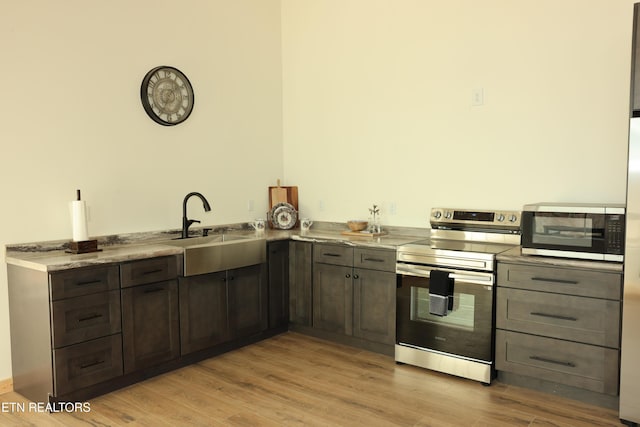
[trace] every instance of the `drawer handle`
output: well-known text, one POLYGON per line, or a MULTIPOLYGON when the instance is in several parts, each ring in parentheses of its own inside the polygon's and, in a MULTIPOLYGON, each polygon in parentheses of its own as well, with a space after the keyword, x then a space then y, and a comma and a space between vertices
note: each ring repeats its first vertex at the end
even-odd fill
POLYGON ((80 318, 78 318, 78 322, 82 322, 92 320, 103 317, 103 315, 101 314, 96 314, 98 313, 94 314, 80 318))
POLYGON ((155 288, 151 289, 147 289, 142 292, 146 294, 159 292, 164 290, 164 288, 155 288))
POLYGON ((559 365, 563 366, 572 367, 572 368, 576 366, 573 362, 560 361, 543 357, 535 356, 530 356, 529 358, 533 360, 559 365))
POLYGON ((94 280, 90 281, 80 282, 76 283, 76 286, 82 286, 93 285, 102 283, 102 281, 100 280, 94 280))
POLYGON ((95 366, 105 363, 105 360, 98 360, 93 362, 80 365, 80 369, 86 369, 95 366))
POLYGON ((561 284, 567 284, 576 285, 580 282, 576 281, 551 278, 537 277, 532 277, 531 280, 536 281, 543 281, 561 284))
POLYGON ((336 257, 341 257, 341 255, 340 254, 332 253, 323 253, 323 256, 336 257))
POLYGON ((562 320, 575 321, 579 320, 578 319, 574 317, 559 315, 540 312, 530 312, 530 315, 544 317, 562 320))
POLYGON ((143 275, 149 275, 161 272, 164 271, 161 269, 154 269, 156 270, 152 270, 140 273, 143 275))
POLYGON ((373 258, 364 258, 364 261, 376 262, 383 263, 384 261, 383 259, 373 258))

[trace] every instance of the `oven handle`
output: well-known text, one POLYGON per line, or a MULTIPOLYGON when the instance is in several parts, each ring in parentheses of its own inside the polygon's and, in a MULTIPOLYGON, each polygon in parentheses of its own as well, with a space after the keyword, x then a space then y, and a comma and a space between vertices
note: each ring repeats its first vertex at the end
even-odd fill
MULTIPOLYGON (((494 280, 493 274, 477 274, 470 272, 451 272, 449 277, 455 280, 474 283, 478 283, 482 285, 493 286, 494 280)), ((436 268, 398 263, 396 266, 396 273, 428 278, 430 277, 430 272, 436 268)))

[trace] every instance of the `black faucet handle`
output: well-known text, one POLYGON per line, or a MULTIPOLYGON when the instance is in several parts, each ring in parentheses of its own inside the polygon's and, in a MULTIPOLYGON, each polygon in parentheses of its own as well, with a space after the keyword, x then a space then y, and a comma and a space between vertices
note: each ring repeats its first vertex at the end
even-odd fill
POLYGON ((213 230, 213 228, 203 228, 202 231, 202 237, 207 237, 209 233, 209 232, 213 230))

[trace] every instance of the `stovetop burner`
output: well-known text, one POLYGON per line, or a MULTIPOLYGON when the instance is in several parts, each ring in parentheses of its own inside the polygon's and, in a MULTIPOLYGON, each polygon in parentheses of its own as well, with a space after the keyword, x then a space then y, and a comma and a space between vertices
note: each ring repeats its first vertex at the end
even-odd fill
POLYGON ((431 212, 431 229, 430 238, 402 245, 397 249, 397 259, 398 263, 421 265, 443 266, 488 271, 494 271, 494 262, 496 255, 520 244, 520 212, 510 211, 478 211, 435 208, 431 212))

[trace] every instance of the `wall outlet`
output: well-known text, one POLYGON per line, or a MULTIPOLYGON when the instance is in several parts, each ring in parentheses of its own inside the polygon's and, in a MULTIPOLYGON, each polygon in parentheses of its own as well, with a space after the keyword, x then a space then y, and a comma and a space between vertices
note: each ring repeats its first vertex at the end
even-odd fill
POLYGON ((250 199, 247 203, 247 208, 249 212, 253 212, 254 210, 254 200, 250 199))
POLYGON ((323 200, 319 200, 318 205, 319 212, 320 211, 324 211, 325 207, 324 202, 323 200))
POLYGON ((397 213, 397 207, 395 202, 391 202, 389 205, 389 214, 392 215, 396 215, 397 213))
POLYGON ((480 106, 484 104, 484 93, 483 88, 476 88, 472 90, 472 106, 480 106))

